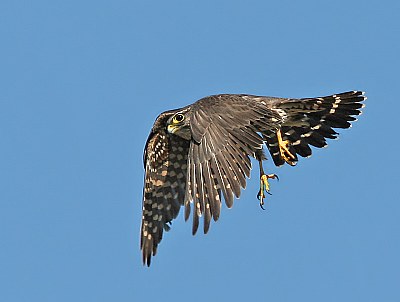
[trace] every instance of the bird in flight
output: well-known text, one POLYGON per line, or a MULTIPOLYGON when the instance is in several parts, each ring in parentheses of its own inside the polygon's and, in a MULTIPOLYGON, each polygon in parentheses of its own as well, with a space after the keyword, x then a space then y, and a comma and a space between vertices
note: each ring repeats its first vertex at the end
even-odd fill
POLYGON ((270 188, 269 179, 277 178, 276 174, 266 174, 262 164, 266 157, 262 146, 266 146, 275 165, 280 166, 286 163, 292 166, 296 165, 299 156, 308 158, 312 153, 310 146, 321 148, 327 146, 326 139, 336 139, 338 134, 333 128, 349 128, 364 106, 361 102, 366 99, 363 91, 351 91, 328 96, 311 98, 284 98, 238 94, 222 94, 205 97, 186 107, 161 113, 157 118, 148 137, 143 156, 145 173, 140 244, 144 264, 149 266, 165 231, 169 231, 171 221, 177 217, 181 206, 184 206, 184 215, 186 221, 192 212, 193 220, 192 231, 193 235, 198 231, 200 217, 203 217, 203 232, 208 233, 211 220, 217 221, 221 213, 222 196, 228 208, 232 208, 234 197, 239 198, 242 189, 246 187, 246 179, 250 177, 251 157, 256 159, 259 164, 260 189, 257 195, 262 208, 270 188))

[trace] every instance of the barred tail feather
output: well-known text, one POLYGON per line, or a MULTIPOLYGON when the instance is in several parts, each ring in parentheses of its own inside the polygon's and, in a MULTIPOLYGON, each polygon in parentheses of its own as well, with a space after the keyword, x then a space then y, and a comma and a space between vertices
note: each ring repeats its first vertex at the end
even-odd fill
MULTIPOLYGON (((356 116, 361 114, 361 109, 365 105, 361 103, 365 100, 364 92, 358 91, 352 91, 328 96, 315 98, 295 99, 284 100, 276 105, 276 109, 283 109, 287 117, 281 128, 282 139, 289 142, 289 150, 296 158, 288 164, 295 165, 297 161, 297 154, 303 157, 309 157, 312 153, 310 146, 321 148, 327 146, 326 139, 336 139, 339 134, 332 128, 338 128, 345 129, 351 127, 350 122, 356 121, 356 116)), ((278 166, 283 165, 285 162, 280 154, 277 136, 275 132, 262 133, 274 162, 278 166)))

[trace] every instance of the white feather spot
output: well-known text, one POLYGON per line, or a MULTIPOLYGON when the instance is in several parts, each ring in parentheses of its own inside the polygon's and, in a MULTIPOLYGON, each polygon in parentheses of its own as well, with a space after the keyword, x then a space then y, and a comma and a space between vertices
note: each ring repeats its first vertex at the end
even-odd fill
POLYGON ((317 125, 313 127, 311 127, 312 130, 316 130, 322 127, 322 125, 320 124, 318 125, 317 125))

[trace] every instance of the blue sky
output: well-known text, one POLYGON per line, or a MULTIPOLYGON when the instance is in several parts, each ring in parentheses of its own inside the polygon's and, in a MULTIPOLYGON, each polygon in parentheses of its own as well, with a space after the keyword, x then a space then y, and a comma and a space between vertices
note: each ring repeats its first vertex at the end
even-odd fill
POLYGON ((270 301, 399 301, 400 267, 398 169, 397 157, 399 145, 397 136, 400 38, 399 1, 195 1, 13 1, 0 2, 0 156, 0 301, 215 301, 219 299, 270 301), (340 140, 331 142, 327 149, 316 150, 310 159, 301 160, 297 167, 275 168, 269 160, 264 167, 280 176, 280 182, 271 182, 273 195, 268 198, 266 211, 261 211, 256 198, 258 172, 254 170, 247 188, 231 210, 223 208, 220 220, 212 225, 208 235, 191 236, 191 225, 180 215, 164 238, 150 268, 142 267, 139 246, 139 235, 143 179, 142 151, 149 131, 156 116, 162 111, 186 105, 204 96, 217 93, 242 93, 289 97, 304 97, 326 95, 348 90, 366 90, 368 98, 364 113, 350 130, 341 131, 340 140))

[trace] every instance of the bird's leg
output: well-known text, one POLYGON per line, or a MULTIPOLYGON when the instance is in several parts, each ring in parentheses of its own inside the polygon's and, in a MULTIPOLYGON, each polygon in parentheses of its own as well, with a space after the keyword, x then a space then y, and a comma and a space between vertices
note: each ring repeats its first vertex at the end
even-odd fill
POLYGON ((268 180, 269 179, 275 179, 279 180, 278 176, 275 174, 265 174, 264 171, 262 164, 262 159, 258 159, 259 163, 260 173, 260 189, 257 195, 257 197, 260 201, 260 206, 264 211, 264 199, 267 193, 271 195, 270 190, 270 186, 268 180))
POLYGON ((296 158, 290 151, 288 147, 290 143, 288 140, 283 140, 282 137, 281 132, 279 129, 276 134, 277 134, 278 143, 281 157, 289 164, 291 165, 295 165, 295 162, 296 158))

